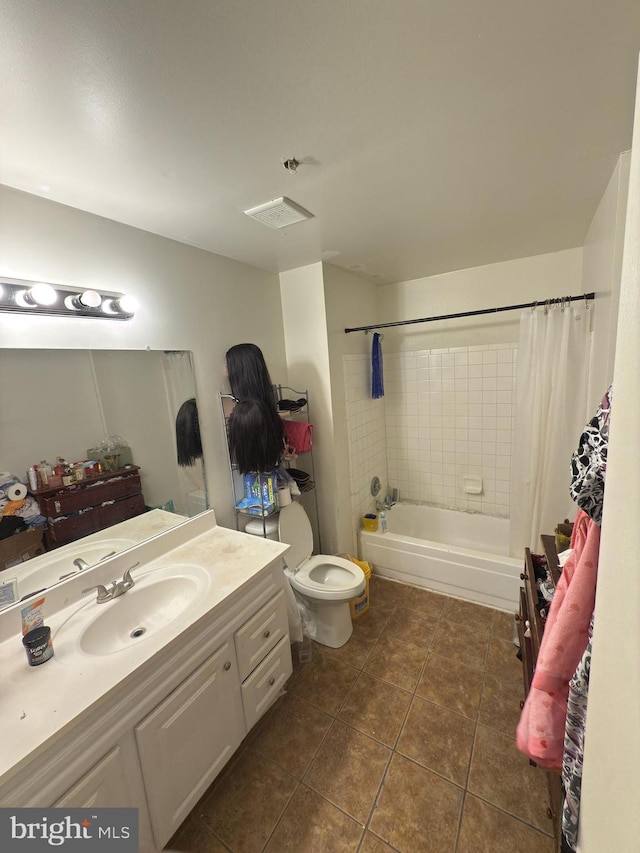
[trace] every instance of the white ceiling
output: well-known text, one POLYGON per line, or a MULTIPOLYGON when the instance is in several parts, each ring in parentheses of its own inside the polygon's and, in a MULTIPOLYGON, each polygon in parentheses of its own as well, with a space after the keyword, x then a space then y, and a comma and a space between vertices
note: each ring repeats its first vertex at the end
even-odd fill
POLYGON ((389 282, 580 245, 619 153, 630 147, 635 83, 640 37, 640 2, 632 0, 227 0, 0 0, 0 111, 0 182, 264 268, 281 271, 324 259, 389 282), (244 210, 285 194, 315 214, 313 219, 277 232, 244 216, 244 210), (292 155, 303 162, 296 175, 287 174, 280 161, 292 155))

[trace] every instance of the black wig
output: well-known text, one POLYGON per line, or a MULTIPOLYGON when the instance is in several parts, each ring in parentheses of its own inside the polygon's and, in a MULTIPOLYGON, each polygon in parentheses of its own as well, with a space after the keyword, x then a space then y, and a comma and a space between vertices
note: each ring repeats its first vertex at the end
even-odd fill
POLYGON ((227 371, 232 395, 239 400, 244 400, 248 399, 261 400, 275 408, 276 400, 274 390, 266 363, 259 347, 251 343, 242 343, 231 347, 226 354, 227 371))
POLYGON ((176 436, 178 465, 184 467, 193 465, 197 459, 202 458, 202 449, 197 406, 195 398, 191 398, 181 405, 176 417, 176 436))
POLYGON ((238 402, 231 413, 228 424, 228 436, 230 457, 242 474, 256 472, 268 472, 274 469, 280 462, 284 448, 282 422, 272 406, 261 400, 247 399, 238 402))

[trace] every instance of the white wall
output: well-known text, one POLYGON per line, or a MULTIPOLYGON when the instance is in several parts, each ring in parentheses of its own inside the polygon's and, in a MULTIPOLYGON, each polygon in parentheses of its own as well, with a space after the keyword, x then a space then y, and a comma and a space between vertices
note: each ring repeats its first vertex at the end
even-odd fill
POLYGON ((640 79, 639 75, 631 159, 613 384, 613 396, 605 497, 599 560, 592 658, 589 692, 580 824, 579 853, 599 853, 611 850, 620 853, 635 853, 640 847, 640 813, 638 809, 638 769, 640 765, 640 731, 638 726, 640 703, 640 524, 640 445, 637 440, 640 417, 640 79))
MULTIPOLYGON (((298 390, 307 390, 309 394, 309 415, 314 426, 313 461, 316 491, 305 500, 305 508, 314 528, 314 544, 316 551, 328 553, 336 547, 335 503, 334 496, 337 490, 335 466, 333 460, 334 451, 330 372, 322 264, 317 263, 280 274, 283 325, 289 385, 298 390), (316 531, 315 505, 318 509, 320 528, 316 531)), ((307 471, 308 461, 302 455, 294 466, 307 471)))
POLYGON ((0 275, 62 284, 90 286, 131 293, 141 304, 133 320, 125 322, 0 314, 0 346, 4 348, 25 347, 103 349, 185 349, 193 352, 200 420, 210 501, 223 525, 235 526, 226 450, 217 392, 227 387, 224 375, 224 354, 231 345, 250 341, 261 347, 273 378, 287 378, 278 275, 30 195, 0 186, 0 275))
POLYGON ((589 228, 584 244, 583 259, 582 289, 584 293, 595 292, 595 309, 593 317, 593 341, 591 355, 588 397, 588 412, 594 411, 612 380, 614 360, 622 259, 629 177, 630 151, 621 154, 589 228))
MULTIPOLYGON (((581 293, 582 248, 576 248, 563 251, 482 266, 381 287, 380 300, 380 323, 497 307, 581 293)), ((519 311, 385 329, 385 347, 388 352, 454 347, 517 341, 519 311)))
POLYGON ((368 325, 378 321, 378 286, 360 277, 326 263, 323 270, 330 366, 333 420, 334 458, 336 473, 335 511, 337 515, 336 552, 357 553, 357 532, 361 514, 357 494, 363 490, 368 501, 372 501, 369 489, 374 474, 380 477, 386 489, 386 455, 384 448, 384 429, 382 401, 372 400, 370 390, 370 357, 372 337, 361 332, 345 334, 344 328, 368 325), (367 367, 360 382, 356 372, 346 373, 347 367, 352 367, 364 358, 367 367), (357 404, 352 398, 356 386, 348 386, 348 376, 355 379, 361 390, 357 404), (360 458, 356 461, 354 447, 356 439, 362 446, 356 451, 360 458), (376 431, 381 435, 377 443, 374 436, 376 431))

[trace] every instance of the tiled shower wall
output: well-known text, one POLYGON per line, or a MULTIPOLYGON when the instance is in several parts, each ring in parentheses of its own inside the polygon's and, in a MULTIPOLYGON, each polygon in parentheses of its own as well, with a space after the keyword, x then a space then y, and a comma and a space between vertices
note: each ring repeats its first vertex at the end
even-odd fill
POLYGON ((387 480, 387 459, 384 398, 373 400, 371 394, 370 358, 360 355, 344 355, 343 360, 350 467, 351 498, 353 530, 357 531, 360 527, 361 516, 373 508, 375 501, 370 492, 371 481, 374 475, 379 477, 384 487, 387 480))
POLYGON ((492 515, 508 516, 510 511, 510 480, 515 398, 514 388, 517 347, 515 343, 507 343, 384 354, 384 401, 370 400, 370 365, 367 356, 345 356, 344 365, 351 464, 353 520, 372 507, 368 488, 372 476, 387 477, 388 488, 399 487, 401 498, 492 515), (463 489, 464 477, 481 477, 482 494, 468 495, 463 489), (379 405, 382 401, 384 414, 384 448, 380 449, 379 405), (370 455, 366 439, 376 434, 376 454, 370 455))

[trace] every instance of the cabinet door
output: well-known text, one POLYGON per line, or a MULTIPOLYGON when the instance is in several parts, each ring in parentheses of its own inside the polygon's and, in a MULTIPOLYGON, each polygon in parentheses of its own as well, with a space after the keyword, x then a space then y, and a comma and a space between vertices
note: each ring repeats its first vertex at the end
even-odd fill
POLYGON ((107 754, 57 801, 53 803, 54 807, 78 808, 85 807, 135 807, 139 805, 131 792, 123 755, 121 747, 117 745, 107 754))
POLYGON ((159 848, 163 847, 232 755, 244 737, 245 729, 237 665, 233 643, 231 639, 221 647, 136 727, 136 736, 155 840, 159 848))

